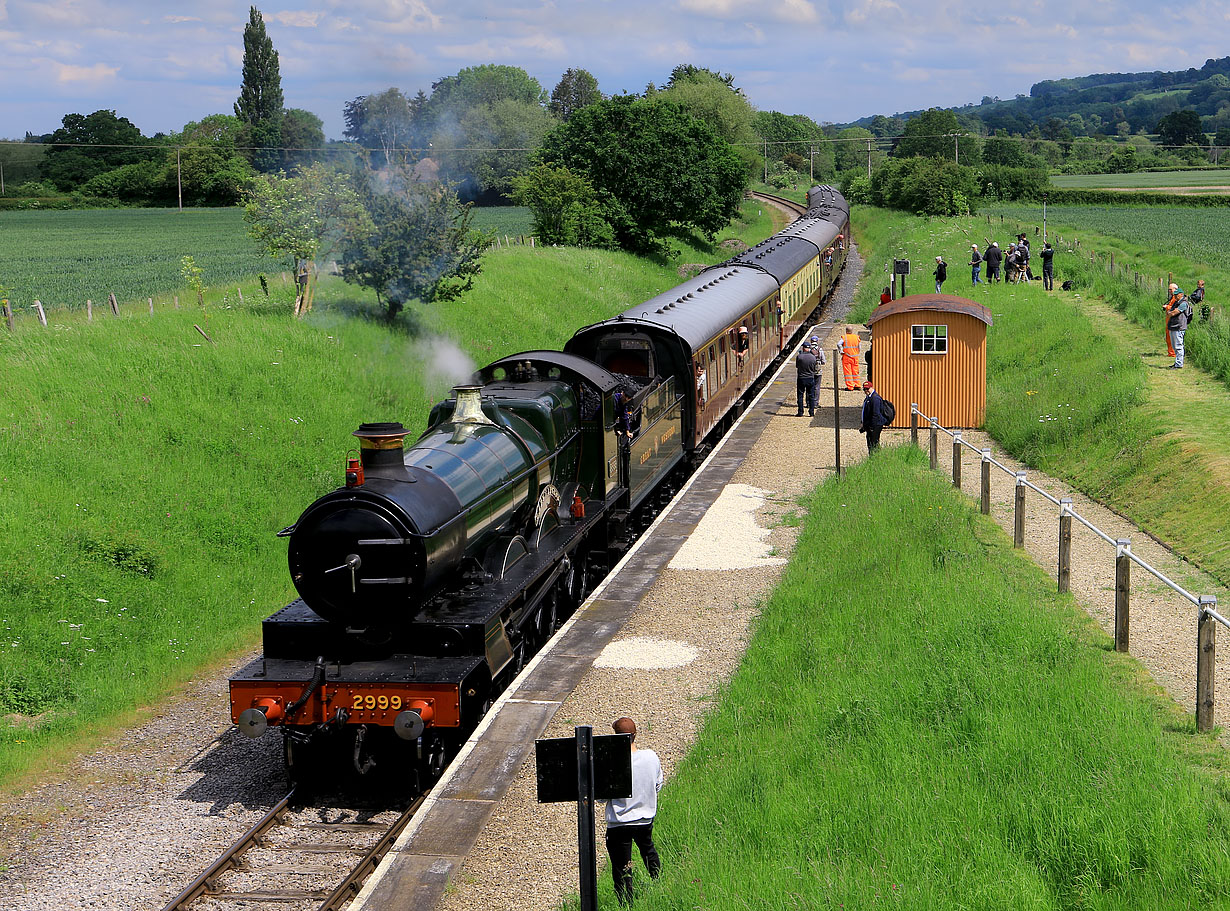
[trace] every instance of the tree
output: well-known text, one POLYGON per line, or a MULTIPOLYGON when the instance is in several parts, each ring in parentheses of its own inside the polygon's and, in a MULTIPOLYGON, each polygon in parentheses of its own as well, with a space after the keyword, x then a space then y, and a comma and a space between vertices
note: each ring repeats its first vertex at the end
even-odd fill
POLYGON ((162 153, 126 118, 117 116, 115 110, 100 110, 88 115, 72 113, 64 115, 61 127, 48 137, 49 146, 39 167, 42 178, 51 181, 60 192, 70 192, 92 178, 125 165, 136 164, 160 158, 162 153))
POLYGON ((464 198, 504 196, 511 192, 511 179, 530 168, 532 156, 546 134, 557 122, 542 106, 511 97, 470 107, 432 135, 430 155, 439 163, 441 179, 460 185, 464 198))
POLYGON ((836 138, 844 141, 833 143, 835 162, 838 173, 859 167, 865 175, 867 173, 869 158, 868 151, 870 147, 870 162, 872 167, 878 164, 884 157, 873 140, 870 144, 866 141, 875 137, 870 130, 859 127, 847 127, 839 132, 836 138))
POLYGON ((164 184, 173 192, 177 181, 182 185, 184 202, 190 205, 215 206, 231 206, 240 201, 254 174, 252 166, 239 152, 237 147, 245 134, 238 118, 217 113, 186 125, 178 138, 179 149, 168 152, 164 165, 164 184))
POLYGON ((559 82, 552 91, 549 111, 560 120, 566 122, 575 111, 602 100, 602 94, 599 90, 596 78, 586 70, 569 68, 562 76, 559 82))
POLYGON ((638 251, 667 251, 664 236, 678 229, 696 229, 711 237, 737 213, 749 176, 737 153, 706 124, 691 116, 682 106, 659 95, 649 100, 622 95, 578 110, 569 121, 548 133, 539 152, 539 161, 585 176, 605 201, 605 210, 621 246, 638 251))
POLYGON ((369 174, 361 193, 368 218, 365 229, 350 232, 344 243, 341 264, 343 279, 375 291, 379 305, 386 307, 389 320, 393 320, 409 300, 417 299, 427 303, 455 299, 471 288, 474 277, 481 271, 481 257, 492 238, 470 228, 471 211, 446 185, 417 181, 410 162, 402 162, 379 174, 369 174))
POLYGON ((514 203, 530 208, 533 214, 535 235, 545 244, 607 248, 614 245, 614 231, 604 216, 598 194, 589 180, 565 168, 539 164, 525 174, 512 179, 514 203))
POLYGON ((320 256, 328 255, 345 234, 360 235, 368 230, 367 214, 350 174, 321 164, 314 164, 293 177, 278 175, 264 175, 254 180, 248 192, 244 216, 250 234, 270 256, 289 256, 297 275, 307 274, 309 281, 302 282, 294 313, 298 316, 310 309, 314 292, 314 271, 308 267, 320 256))
POLYGON ((894 151, 894 157, 909 158, 915 156, 945 158, 951 160, 955 157, 954 135, 963 132, 960 128, 955 113, 948 109, 932 108, 908 121, 894 151))
POLYGON ((1206 138, 1203 132, 1200 116, 1193 110, 1171 112, 1159 120, 1155 129, 1161 144, 1167 146, 1182 146, 1190 144, 1201 145, 1205 144, 1206 138))
MULTIPOLYGON (((681 65, 673 70, 669 84, 658 96, 679 103, 692 116, 708 124, 716 135, 730 143, 743 160, 750 174, 759 172, 763 164, 761 150, 757 148, 761 141, 753 124, 756 113, 740 89, 733 86, 733 76, 717 74, 711 71, 689 65, 681 65)), ((771 151, 769 157, 779 160, 785 151, 802 152, 801 148, 790 149, 782 146, 771 151)))
POLYGON ((418 143, 419 136, 415 128, 416 114, 409 100, 394 86, 385 91, 372 95, 360 96, 345 104, 343 114, 346 126, 343 136, 366 148, 377 148, 383 151, 386 166, 393 163, 395 150, 407 148, 418 143))
POLYGON ((282 112, 281 128, 282 158, 282 168, 292 170, 316 160, 315 150, 323 148, 325 141, 322 118, 304 109, 287 109, 282 112))
POLYGON ((265 25, 259 10, 253 6, 250 10, 250 19, 244 30, 243 79, 238 99, 234 104, 234 114, 247 128, 250 144, 255 147, 252 158, 253 163, 262 171, 270 170, 276 165, 279 155, 275 150, 281 147, 281 129, 283 102, 278 55, 266 33, 265 25))

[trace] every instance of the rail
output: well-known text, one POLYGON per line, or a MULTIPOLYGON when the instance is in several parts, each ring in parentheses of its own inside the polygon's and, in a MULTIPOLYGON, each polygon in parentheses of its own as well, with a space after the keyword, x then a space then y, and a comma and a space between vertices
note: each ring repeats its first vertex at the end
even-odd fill
POLYGON ((1198 608, 1196 708, 1196 727, 1201 733, 1210 730, 1214 723, 1215 630, 1218 623, 1230 629, 1230 622, 1216 610, 1217 596, 1194 594, 1133 552, 1129 539, 1114 538, 1074 509, 1070 498, 1057 498, 1028 480, 1027 472, 1011 468, 993 458, 989 449, 980 449, 965 440, 962 432, 942 427, 937 418, 923 414, 916 403, 910 403, 910 442, 917 447, 920 421, 925 421, 929 432, 930 467, 938 469, 938 435, 942 432, 952 439, 952 484, 959 489, 961 482, 961 449, 969 449, 979 455, 981 467, 981 512, 990 513, 990 474, 992 465, 1015 479, 1014 547, 1024 547, 1025 495, 1029 489, 1059 508, 1059 551, 1057 579, 1059 592, 1069 591, 1071 568, 1071 538, 1073 521, 1086 528, 1096 536, 1115 548, 1116 563, 1114 640, 1116 651, 1128 652, 1130 633, 1130 567, 1133 563, 1198 608))
POLYGON ((773 203, 781 207, 788 209, 798 216, 806 213, 807 209, 806 205, 790 199, 772 194, 757 191, 748 194, 753 198, 773 203))
MULTIPOLYGON (((212 897, 217 899, 261 903, 280 903, 315 899, 316 894, 287 891, 233 894, 218 891, 218 880, 230 871, 248 870, 242 858, 254 846, 268 846, 266 835, 276 826, 282 824, 290 808, 296 792, 292 789, 200 875, 164 907, 163 911, 183 911, 199 899, 212 897)), ((362 858, 319 906, 320 911, 337 911, 354 898, 364 881, 374 870, 426 798, 421 794, 364 854, 362 858)))

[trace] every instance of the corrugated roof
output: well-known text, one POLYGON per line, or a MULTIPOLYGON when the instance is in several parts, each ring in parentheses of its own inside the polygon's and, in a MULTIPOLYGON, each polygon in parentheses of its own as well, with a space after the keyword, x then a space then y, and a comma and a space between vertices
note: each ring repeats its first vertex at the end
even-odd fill
POLYGON ((930 293, 909 295, 878 306, 873 312, 867 323, 868 327, 882 318, 901 313, 923 310, 935 310, 962 313, 980 320, 989 326, 993 323, 991 311, 983 305, 969 299, 952 295, 930 293))

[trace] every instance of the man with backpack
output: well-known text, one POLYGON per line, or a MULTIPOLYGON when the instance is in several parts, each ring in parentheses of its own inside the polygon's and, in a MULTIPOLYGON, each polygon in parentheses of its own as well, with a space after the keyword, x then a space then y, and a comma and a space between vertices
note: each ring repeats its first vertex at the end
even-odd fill
POLYGON ((1168 369, 1182 369, 1184 365, 1185 355, 1183 343, 1184 335, 1192 314, 1191 304, 1180 289, 1173 282, 1170 286, 1171 295, 1164 309, 1167 315, 1167 327, 1170 343, 1175 353, 1175 360, 1173 364, 1169 365, 1168 369))
POLYGON ((1197 287, 1189 297, 1193 310, 1193 320, 1196 307, 1199 306, 1200 321, 1205 322, 1209 321, 1210 309, 1208 305, 1204 304, 1205 292, 1205 280, 1202 279, 1198 281, 1197 287))
POLYGON ((884 427, 890 425, 895 416, 895 409, 876 392, 873 385, 869 380, 861 384, 866 396, 861 411, 861 418, 859 432, 866 434, 869 453, 879 447, 879 441, 881 433, 884 427))

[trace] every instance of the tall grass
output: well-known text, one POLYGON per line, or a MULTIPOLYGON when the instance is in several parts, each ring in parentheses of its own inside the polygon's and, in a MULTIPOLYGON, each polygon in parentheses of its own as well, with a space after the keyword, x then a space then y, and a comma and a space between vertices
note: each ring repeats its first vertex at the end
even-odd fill
POLYGON ((807 498, 808 519, 786 576, 764 609, 744 660, 661 799, 657 830, 665 871, 656 885, 645 885, 637 903, 643 909, 917 908, 1158 909, 1224 906, 1230 899, 1230 826, 1223 754, 1213 741, 1194 737, 1174 706, 1141 683, 1134 660, 1111 651, 1107 638, 1030 562, 1012 549, 1004 534, 929 470, 917 449, 886 449, 807 498))
MULTIPOLYGON (((411 308, 391 326, 354 287, 326 277, 311 316, 298 322, 290 317, 291 290, 274 281, 269 298, 248 282, 243 307, 211 288, 203 308, 125 310, 122 318, 62 314, 48 330, 28 321, 12 333, 0 329, 0 361, 6 392, 0 411, 0 567, 0 783, 60 755, 206 667, 258 642, 261 620, 292 598, 283 543, 274 536, 318 495, 339 485, 352 431, 363 421, 399 420, 414 431, 423 428, 428 408, 475 367, 519 350, 561 347, 577 327, 612 315, 679 282, 678 264, 598 251, 520 248, 489 253, 473 292, 461 301, 411 308)), ((724 233, 757 241, 770 231, 769 221, 749 204, 750 217, 724 233)), ((710 263, 726 257, 719 240, 689 245, 679 260, 710 263)))

